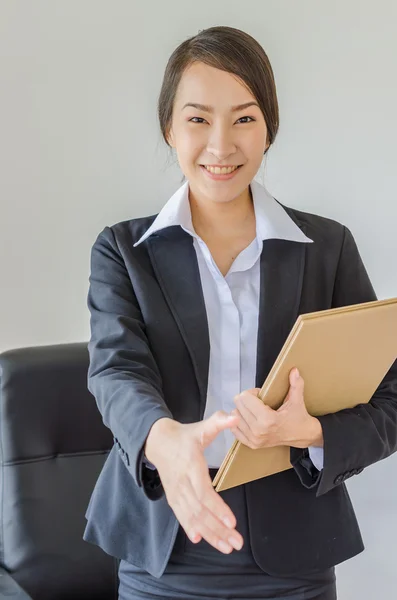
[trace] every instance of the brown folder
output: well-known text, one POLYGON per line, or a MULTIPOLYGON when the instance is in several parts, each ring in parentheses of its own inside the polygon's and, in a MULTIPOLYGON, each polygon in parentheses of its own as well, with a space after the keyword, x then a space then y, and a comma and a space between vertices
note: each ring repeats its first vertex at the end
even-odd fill
MULTIPOLYGON (((274 409, 280 408, 289 389, 289 371, 296 366, 305 382, 305 402, 308 412, 315 417, 368 402, 397 357, 397 297, 300 315, 290 333, 258 395, 261 400, 274 409)), ((236 440, 226 456, 213 482, 217 492, 292 468, 290 461, 290 447, 282 446, 253 450, 236 440)))

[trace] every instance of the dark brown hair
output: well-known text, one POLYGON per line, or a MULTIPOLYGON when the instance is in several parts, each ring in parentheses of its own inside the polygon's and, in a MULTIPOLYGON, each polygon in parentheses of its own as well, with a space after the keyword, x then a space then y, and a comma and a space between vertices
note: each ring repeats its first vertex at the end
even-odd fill
POLYGON ((234 74, 244 82, 255 98, 261 108, 267 127, 267 141, 270 145, 274 142, 279 126, 279 113, 275 82, 272 68, 265 52, 261 45, 250 35, 238 29, 226 26, 216 26, 202 30, 196 35, 184 41, 174 50, 167 63, 158 102, 158 116, 161 130, 164 140, 168 144, 167 135, 171 126, 173 109, 176 92, 183 73, 193 62, 199 61, 218 69, 234 74))

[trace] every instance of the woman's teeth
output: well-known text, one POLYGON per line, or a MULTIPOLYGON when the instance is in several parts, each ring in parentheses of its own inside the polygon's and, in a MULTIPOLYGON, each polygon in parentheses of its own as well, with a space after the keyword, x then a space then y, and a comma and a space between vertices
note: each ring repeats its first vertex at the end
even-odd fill
POLYGON ((239 167, 237 166, 229 167, 225 167, 219 168, 221 167, 215 167, 204 165, 203 165, 208 171, 214 174, 229 174, 234 171, 239 167))

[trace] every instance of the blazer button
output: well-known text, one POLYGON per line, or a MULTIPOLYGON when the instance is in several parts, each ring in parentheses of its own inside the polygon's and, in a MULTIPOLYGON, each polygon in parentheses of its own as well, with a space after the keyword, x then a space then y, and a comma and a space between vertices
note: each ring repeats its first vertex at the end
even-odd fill
POLYGON ((365 469, 363 468, 359 467, 361 468, 357 468, 355 472, 355 474, 359 474, 365 469))
POLYGON ((334 482, 336 486, 337 485, 341 484, 344 480, 344 476, 343 475, 339 475, 335 478, 334 482))

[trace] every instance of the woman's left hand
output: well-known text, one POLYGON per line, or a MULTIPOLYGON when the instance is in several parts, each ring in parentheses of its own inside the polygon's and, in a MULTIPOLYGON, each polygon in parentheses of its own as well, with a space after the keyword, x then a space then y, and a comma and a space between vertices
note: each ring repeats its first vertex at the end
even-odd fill
POLYGON ((234 400, 237 407, 231 413, 239 415, 239 425, 231 430, 237 439, 252 449, 285 445, 300 448, 305 448, 311 446, 323 446, 322 426, 319 420, 308 413, 304 401, 304 380, 299 374, 298 369, 294 368, 290 372, 289 376, 290 386, 288 393, 279 409, 275 410, 266 405, 258 398, 259 388, 247 390, 236 396, 234 400))

